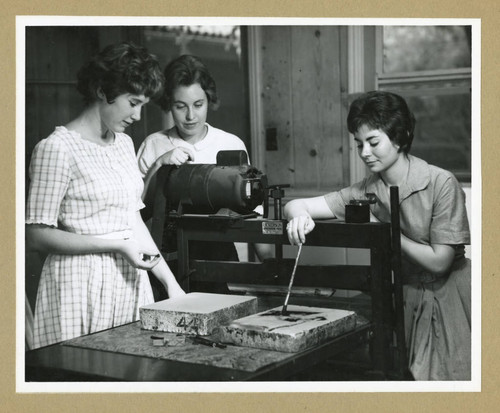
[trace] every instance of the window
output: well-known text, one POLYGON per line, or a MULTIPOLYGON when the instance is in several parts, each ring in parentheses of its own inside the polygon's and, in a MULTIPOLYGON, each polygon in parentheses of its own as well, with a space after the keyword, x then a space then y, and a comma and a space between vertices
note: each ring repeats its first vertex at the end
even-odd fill
POLYGON ((411 153, 433 164, 452 171, 461 182, 470 182, 471 164, 471 26, 379 26, 376 32, 376 52, 377 89, 396 92, 406 98, 417 120, 417 125, 411 153))

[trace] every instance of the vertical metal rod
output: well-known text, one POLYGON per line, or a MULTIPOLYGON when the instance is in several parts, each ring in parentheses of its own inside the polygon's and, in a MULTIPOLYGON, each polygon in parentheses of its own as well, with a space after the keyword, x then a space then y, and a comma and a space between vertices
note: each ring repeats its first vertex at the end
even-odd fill
POLYGON ((404 320, 404 312, 403 285, 401 267, 401 239, 400 222, 399 199, 399 190, 397 186, 390 186, 391 218, 392 250, 392 264, 394 279, 394 293, 396 325, 396 337, 399 363, 398 367, 399 373, 403 379, 407 375, 408 369, 404 320))
MULTIPOLYGON (((275 197, 274 200, 274 219, 277 220, 282 220, 282 207, 281 198, 279 197, 275 197)), ((275 246, 275 257, 278 261, 279 260, 283 259, 283 245, 280 243, 276 243, 275 246)), ((278 187, 278 191, 280 190, 278 187)))
POLYGON ((283 244, 280 243, 276 243, 275 246, 275 256, 276 260, 282 260, 283 258, 283 244))
POLYGON ((274 219, 279 220, 283 219, 282 218, 282 217, 281 198, 275 198, 274 201, 274 219))
POLYGON ((391 267, 390 234, 388 233, 378 235, 375 243, 372 243, 370 250, 370 285, 372 316, 372 327, 371 346, 373 370, 387 377, 388 372, 391 367, 390 350, 394 335, 392 291, 391 279, 391 267))
POLYGON ((184 229, 184 223, 181 216, 178 221, 177 232, 178 260, 178 269, 177 280, 186 293, 190 293, 190 280, 189 273, 190 275, 189 264, 189 240, 184 229))

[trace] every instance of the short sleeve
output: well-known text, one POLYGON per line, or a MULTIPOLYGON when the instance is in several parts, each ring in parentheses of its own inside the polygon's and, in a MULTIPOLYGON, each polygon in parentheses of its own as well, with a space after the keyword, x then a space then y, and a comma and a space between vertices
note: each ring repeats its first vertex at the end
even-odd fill
POLYGON ((56 227, 58 223, 58 219, 61 202, 65 195, 69 184, 71 175, 69 157, 67 150, 62 143, 51 139, 45 139, 38 143, 33 152, 29 170, 30 184, 27 202, 26 219, 26 224, 44 224, 56 227))
POLYGON ((156 132, 148 136, 141 144, 137 152, 137 162, 142 179, 143 179, 158 158, 176 147, 170 140, 167 134, 162 131, 160 132, 156 132))
POLYGON ((152 145, 150 144, 151 140, 145 139, 147 140, 143 141, 138 150, 137 157, 137 161, 138 165, 142 178, 144 178, 150 168, 155 161, 154 156, 152 149, 152 145))
POLYGON ((329 193, 324 196, 327 204, 335 217, 341 220, 345 220, 345 205, 349 203, 351 199, 361 199, 365 198, 366 179, 349 187, 344 188, 338 191, 329 193))
POLYGON ((466 208, 465 203, 465 194, 455 177, 450 174, 436 181, 435 195, 430 234, 430 239, 431 243, 453 245, 470 244, 470 234, 466 208))

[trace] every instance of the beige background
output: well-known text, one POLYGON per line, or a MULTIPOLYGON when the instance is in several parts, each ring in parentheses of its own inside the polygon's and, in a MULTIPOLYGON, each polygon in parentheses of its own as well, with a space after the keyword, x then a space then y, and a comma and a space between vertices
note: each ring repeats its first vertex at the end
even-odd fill
POLYGON ((498 50, 500 8, 494 0, 479 2, 452 0, 388 1, 358 0, 354 1, 324 0, 279 1, 273 0, 213 0, 187 1, 153 0, 129 2, 113 0, 100 1, 51 0, 49 5, 39 0, 4 0, 0 19, 1 49, 0 69, 2 86, 0 92, 2 107, 0 114, 2 129, 0 159, 0 211, 2 235, 0 258, 0 274, 2 281, 0 292, 0 368, 0 409, 7 412, 162 412, 260 412, 314 412, 318 411, 363 412, 382 411, 439 412, 497 411, 499 365, 498 358, 500 343, 498 324, 500 283, 499 254, 496 250, 498 232, 500 225, 495 213, 499 188, 496 161, 499 157, 497 121, 499 94, 498 69, 500 65, 498 50), (482 96, 481 107, 483 196, 482 269, 482 393, 325 393, 193 394, 176 393, 162 394, 133 393, 115 394, 15 394, 15 326, 16 287, 15 280, 15 208, 15 98, 15 15, 29 15, 178 16, 291 17, 468 18, 480 18, 482 27, 482 96))

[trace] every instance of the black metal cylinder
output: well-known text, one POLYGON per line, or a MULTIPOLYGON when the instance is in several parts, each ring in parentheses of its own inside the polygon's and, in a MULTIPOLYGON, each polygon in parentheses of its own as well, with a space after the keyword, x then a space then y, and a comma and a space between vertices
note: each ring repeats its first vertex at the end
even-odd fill
POLYGON ((221 208, 228 208, 236 212, 251 211, 264 201, 265 191, 262 181, 262 174, 254 169, 247 165, 237 166, 220 166, 209 164, 187 164, 180 167, 171 169, 164 187, 164 194, 171 206, 175 207, 179 204, 196 208, 196 213, 215 212, 221 208))

